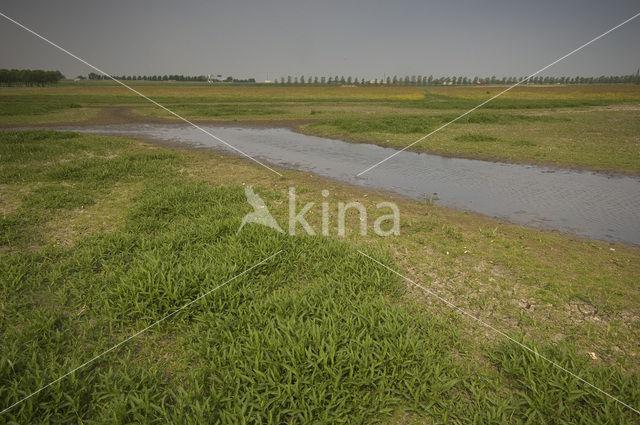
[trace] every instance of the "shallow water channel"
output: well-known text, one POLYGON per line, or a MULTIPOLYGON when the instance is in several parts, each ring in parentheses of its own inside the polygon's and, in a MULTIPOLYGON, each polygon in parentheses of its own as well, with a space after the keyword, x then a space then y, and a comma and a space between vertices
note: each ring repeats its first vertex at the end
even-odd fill
MULTIPOLYGON (((436 204, 475 212, 529 226, 557 230, 591 238, 640 245, 640 178, 626 176, 614 176, 598 173, 545 167, 443 157, 435 155, 406 151, 357 178, 356 174, 395 152, 393 148, 385 148, 370 144, 359 144, 305 135, 281 128, 229 128, 201 126, 235 147, 263 162, 332 178, 349 184, 388 191, 422 201, 433 198, 436 204)), ((86 127, 68 127, 67 130, 96 133, 123 134, 161 141, 175 142, 238 154, 215 139, 188 125, 147 124, 127 124, 86 127)))

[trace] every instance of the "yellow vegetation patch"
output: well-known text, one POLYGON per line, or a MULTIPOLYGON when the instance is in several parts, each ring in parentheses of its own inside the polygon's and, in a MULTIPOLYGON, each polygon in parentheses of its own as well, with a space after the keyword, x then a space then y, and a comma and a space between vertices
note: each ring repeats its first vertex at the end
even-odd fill
MULTIPOLYGON (((215 85, 211 86, 201 85, 170 85, 156 84, 152 85, 134 84, 141 93, 153 98, 162 97, 196 98, 209 97, 220 100, 234 100, 243 99, 262 100, 285 99, 289 98, 293 100, 316 99, 417 99, 423 98, 425 87, 396 86, 382 87, 299 86, 260 85, 256 86, 236 85, 215 85)), ((94 95, 99 96, 121 96, 140 97, 126 88, 114 84, 112 85, 80 85, 33 89, 21 89, 20 94, 46 94, 51 95, 74 96, 94 95)), ((16 94, 16 91, 0 91, 0 96, 16 94)), ((139 103, 146 103, 142 98, 139 103)))
MULTIPOLYGON (((640 85, 630 85, 579 85, 519 86, 500 96, 512 99, 601 99, 605 100, 636 99, 640 100, 640 85)), ((435 94, 465 98, 484 99, 488 97, 487 95, 495 95, 504 90, 508 86, 470 86, 448 87, 428 86, 428 91, 435 94)))

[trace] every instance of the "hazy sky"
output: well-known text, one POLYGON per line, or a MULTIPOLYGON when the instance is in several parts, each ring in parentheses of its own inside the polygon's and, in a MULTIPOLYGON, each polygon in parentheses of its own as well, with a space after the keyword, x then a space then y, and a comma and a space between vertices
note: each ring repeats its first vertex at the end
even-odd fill
MULTIPOLYGON (((218 74, 263 79, 292 75, 339 75, 372 78, 388 75, 415 75, 519 76, 528 75, 640 11, 639 0, 583 1, 546 0, 500 1, 321 0, 231 0, 227 1, 105 0, 10 1, 2 0, 1 11, 107 72, 115 74, 218 74)), ((545 75, 633 74, 640 66, 640 17, 547 71, 545 75)), ((0 17, 0 68, 32 68, 59 69, 69 77, 90 72, 89 68, 0 17)))

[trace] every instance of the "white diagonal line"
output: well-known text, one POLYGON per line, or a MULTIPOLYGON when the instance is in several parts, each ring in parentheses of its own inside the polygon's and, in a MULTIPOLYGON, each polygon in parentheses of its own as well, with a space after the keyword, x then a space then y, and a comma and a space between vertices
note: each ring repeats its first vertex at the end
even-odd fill
POLYGON ((141 330, 131 335, 117 344, 106 350, 77 367, 73 369, 42 387, 0 411, 0 415, 1 415, 35 395, 68 376, 92 363, 108 353, 155 326, 183 310, 206 296, 245 274, 279 254, 282 250, 279 251, 266 258, 221 284, 206 292, 165 316, 141 330))
POLYGON ((248 154, 237 148, 196 124, 178 114, 138 91, 107 73, 67 50, 17 21, 0 12, 1 16, 46 42, 51 45, 72 57, 102 74, 124 87, 148 101, 157 106, 216 140, 274 173, 282 177, 282 174, 261 162, 248 154))
POLYGON ((507 88, 450 121, 413 142, 400 150, 395 152, 382 160, 357 174, 358 177, 399 154, 460 119, 495 99, 505 93, 516 87, 549 68, 605 36, 638 17, 640 13, 638 13, 596 37, 561 57, 513 85, 507 88))
POLYGON ((370 256, 358 249, 359 253, 400 277, 404 279, 447 305, 502 336, 538 357, 582 382, 631 410, 640 416, 640 411, 603 390, 555 362, 540 354, 536 351, 513 338, 507 334, 468 312, 423 286, 419 284, 370 256))

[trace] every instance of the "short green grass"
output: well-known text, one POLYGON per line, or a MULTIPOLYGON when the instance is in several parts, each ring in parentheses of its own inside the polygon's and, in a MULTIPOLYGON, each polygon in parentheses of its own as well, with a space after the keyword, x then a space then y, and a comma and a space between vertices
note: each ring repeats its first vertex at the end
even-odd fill
MULTIPOLYGON (((397 269, 390 253, 374 244, 322 237, 286 236, 255 225, 235 234, 243 214, 249 210, 241 185, 213 183, 197 176, 197 158, 209 161, 204 153, 184 153, 157 148, 129 140, 102 136, 34 131, 0 133, 0 188, 14 188, 11 207, 3 205, 0 260, 0 334, 0 407, 4 408, 194 298, 224 282, 281 249, 279 255, 97 361, 39 393, 2 416, 2 422, 33 423, 394 423, 400 414, 427 423, 630 423, 638 419, 632 412, 512 344, 503 344, 492 337, 481 342, 469 338, 469 322, 442 307, 435 311, 411 294, 399 278, 357 253, 359 248, 397 269), (139 188, 120 212, 122 219, 110 230, 92 230, 62 245, 51 243, 50 224, 83 215, 90 208, 99 209, 106 196, 132 185, 139 188)), ((526 342, 554 360, 635 406, 640 402, 640 376, 613 365, 589 363, 568 344, 526 342)), ((466 234, 452 224, 442 232, 457 244, 465 243, 466 234)), ((226 166, 219 157, 208 169, 226 166)), ((486 236, 500 240, 496 230, 486 236)), ((265 192, 270 203, 277 194, 265 192)))
MULTIPOLYGON (((365 120, 354 118, 344 118, 326 122, 320 122, 311 124, 306 127, 312 129, 317 126, 330 126, 343 131, 348 134, 355 133, 368 133, 372 132, 398 134, 427 133, 455 119, 459 115, 451 114, 445 115, 439 114, 437 115, 397 115, 365 120)), ((514 124, 522 122, 550 122, 569 121, 569 118, 544 115, 530 115, 482 112, 466 116, 456 121, 453 125, 468 124, 514 124)))
POLYGON ((80 104, 74 102, 66 99, 52 96, 42 97, 22 95, 5 95, 0 97, 0 117, 9 117, 19 115, 38 115, 45 114, 71 108, 79 108, 80 104))
POLYGON ((278 109, 279 105, 246 104, 217 103, 219 104, 207 104, 203 105, 195 104, 178 104, 171 108, 171 110, 183 116, 195 117, 218 118, 240 118, 245 116, 256 117, 276 115, 281 115, 286 112, 282 108, 278 109))
MULTIPOLYGON (((541 109, 576 108, 594 106, 605 106, 635 100, 633 96, 617 98, 595 98, 586 96, 582 98, 531 98, 527 97, 523 98, 505 96, 494 99, 481 107, 485 109, 530 110, 541 109)), ((423 99, 404 102, 401 107, 429 109, 435 110, 450 109, 461 109, 468 110, 475 107, 480 103, 475 96, 471 97, 451 95, 455 92, 445 94, 427 90, 423 99)), ((486 91, 485 96, 480 101, 485 100, 493 96, 506 87, 502 88, 492 88, 492 91, 486 91)), ((474 90, 479 93, 484 93, 480 87, 474 90)), ((589 86, 585 91, 589 92, 589 86)))

